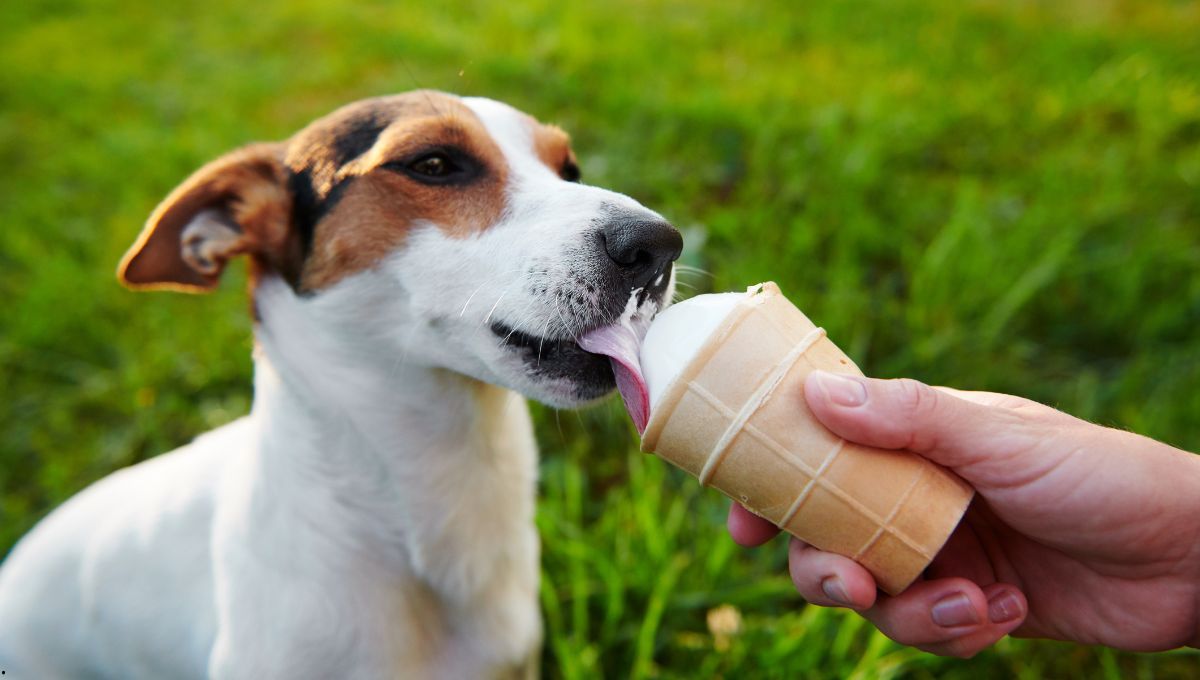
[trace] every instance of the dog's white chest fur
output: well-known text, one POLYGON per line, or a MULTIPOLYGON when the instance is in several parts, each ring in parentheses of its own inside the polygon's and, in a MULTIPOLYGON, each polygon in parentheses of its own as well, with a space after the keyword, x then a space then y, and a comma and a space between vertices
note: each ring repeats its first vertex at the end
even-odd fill
POLYGON ((42 677, 41 673, 131 678, 190 677, 484 677, 522 666, 537 652, 541 632, 537 606, 537 539, 533 526, 534 448, 524 400, 510 392, 451 376, 443 402, 459 399, 490 402, 458 413, 466 422, 432 421, 395 410, 397 440, 389 451, 374 451, 350 422, 331 428, 332 414, 306 413, 261 358, 255 412, 176 451, 110 477, 72 500, 17 550, 0 590, 0 656, 14 677, 42 677), (422 461, 418 469, 400 471, 400 462, 415 456, 422 461), (404 452, 406 443, 422 450, 404 452))

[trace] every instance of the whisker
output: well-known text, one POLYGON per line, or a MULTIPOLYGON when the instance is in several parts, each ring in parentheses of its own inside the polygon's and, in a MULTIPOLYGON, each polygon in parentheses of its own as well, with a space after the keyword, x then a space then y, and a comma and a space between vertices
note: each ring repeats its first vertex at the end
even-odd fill
POLYGON ((577 342, 578 338, 563 315, 559 302, 559 298, 556 294, 554 297, 555 308, 559 318, 563 325, 565 331, 571 336, 572 340, 577 342))
POLYGON ((537 361, 537 365, 540 369, 540 362, 543 356, 544 343, 549 330, 551 319, 547 318, 543 330, 539 335, 539 345, 537 361))
POLYGON ((676 264, 675 267, 676 272, 680 273, 702 275, 713 279, 713 274, 706 270, 697 267, 687 266, 689 265, 676 264))
POLYGON ((466 310, 476 294, 486 285, 487 281, 485 281, 477 287, 467 299, 462 308, 459 315, 461 319, 465 314, 466 310))
POLYGON ((504 290, 500 295, 492 306, 488 313, 483 320, 481 325, 488 326, 490 319, 503 298, 504 298, 508 291, 504 290))
POLYGON ((403 344, 403 350, 397 358, 397 362, 393 367, 393 374, 400 369, 403 365, 407 363, 415 338, 419 330, 418 324, 412 323, 403 344))
POLYGON ((460 318, 464 315, 470 303, 479 291, 493 281, 498 278, 521 270, 521 266, 516 268, 495 273, 484 280, 479 285, 468 298, 460 311, 460 318))

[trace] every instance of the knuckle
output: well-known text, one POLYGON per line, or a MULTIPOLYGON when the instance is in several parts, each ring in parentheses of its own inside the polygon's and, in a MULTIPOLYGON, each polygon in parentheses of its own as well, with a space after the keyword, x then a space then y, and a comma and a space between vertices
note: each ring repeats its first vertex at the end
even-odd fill
POLYGON ((809 603, 821 606, 838 606, 838 604, 827 597, 821 587, 821 578, 817 575, 809 573, 798 574, 794 570, 791 575, 793 584, 798 594, 809 603))
POLYGON ((918 381, 906 378, 895 380, 894 387, 894 398, 901 415, 899 426, 908 436, 903 448, 911 450, 928 450, 936 446, 935 429, 928 427, 938 409, 940 392, 918 381))
POLYGON ((798 591, 807 598, 811 593, 809 592, 811 583, 813 580, 812 570, 808 568, 808 561, 803 559, 800 555, 793 554, 789 561, 789 574, 794 584, 798 591))
POLYGON ((922 414, 934 409, 936 405, 937 391, 930 389, 921 382, 907 378, 897 379, 894 384, 895 398, 896 402, 905 413, 914 416, 922 414))
POLYGON ((818 580, 806 577, 799 577, 793 573, 792 580, 797 592, 807 603, 814 605, 825 607, 838 606, 823 594, 818 580))

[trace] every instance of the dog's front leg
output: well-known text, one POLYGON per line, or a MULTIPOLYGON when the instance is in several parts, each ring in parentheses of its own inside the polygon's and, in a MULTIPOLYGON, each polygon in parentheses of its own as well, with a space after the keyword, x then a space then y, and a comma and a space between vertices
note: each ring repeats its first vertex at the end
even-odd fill
POLYGON ((343 584, 336 581, 345 577, 341 568, 328 569, 312 562, 263 568, 252 555, 239 554, 247 537, 216 551, 222 564, 215 570, 219 628, 209 661, 208 675, 215 680, 274 678, 429 678, 452 677, 441 671, 446 665, 444 627, 436 599, 409 581, 406 586, 388 587, 372 577, 343 584))
POLYGON ((208 664, 208 677, 220 680, 248 678, 337 678, 446 677, 437 670, 445 660, 446 625, 439 601, 419 580, 354 541, 337 521, 340 507, 317 489, 295 494, 282 469, 265 474, 253 454, 245 457, 221 490, 214 518, 212 543, 214 594, 217 613, 217 631, 208 664))
POLYGON ((363 677, 356 667, 363 660, 358 628, 363 620, 354 616, 358 602, 349 598, 337 581, 336 546, 325 544, 290 504, 291 498, 271 484, 271 476, 264 474, 255 453, 238 462, 221 490, 214 517, 212 548, 214 592, 217 617, 217 632, 208 663, 208 676, 215 679, 363 677))
POLYGON ((281 527, 277 518, 281 507, 246 488, 241 493, 225 495, 215 517, 213 541, 213 570, 218 630, 208 665, 209 678, 220 679, 279 677, 297 678, 343 676, 346 668, 331 673, 348 650, 340 649, 349 638, 341 613, 328 592, 320 587, 321 555, 301 547, 309 541, 292 527, 281 527))

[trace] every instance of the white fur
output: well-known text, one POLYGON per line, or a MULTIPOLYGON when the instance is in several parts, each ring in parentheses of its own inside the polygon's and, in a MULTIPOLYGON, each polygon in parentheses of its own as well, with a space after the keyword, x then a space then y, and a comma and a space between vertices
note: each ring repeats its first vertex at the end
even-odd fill
POLYGON ((104 478, 60 507, 18 544, 0 572, 0 665, 11 678, 294 678, 491 677, 536 659, 541 638, 538 598, 538 539, 533 521, 536 469, 535 446, 525 401, 506 387, 555 405, 577 405, 569 386, 535 377, 487 326, 493 319, 543 337, 568 337, 580 330, 589 311, 578 296, 564 309, 555 291, 573 284, 571 269, 588 263, 579 241, 603 211, 614 206, 654 215, 624 195, 561 181, 533 156, 528 119, 497 101, 466 99, 501 147, 510 166, 509 208, 500 223, 476 238, 452 239, 432 224, 415 229, 405 245, 378 267, 352 276, 314 296, 300 297, 278 278, 259 282, 255 396, 252 413, 175 451, 104 478))

